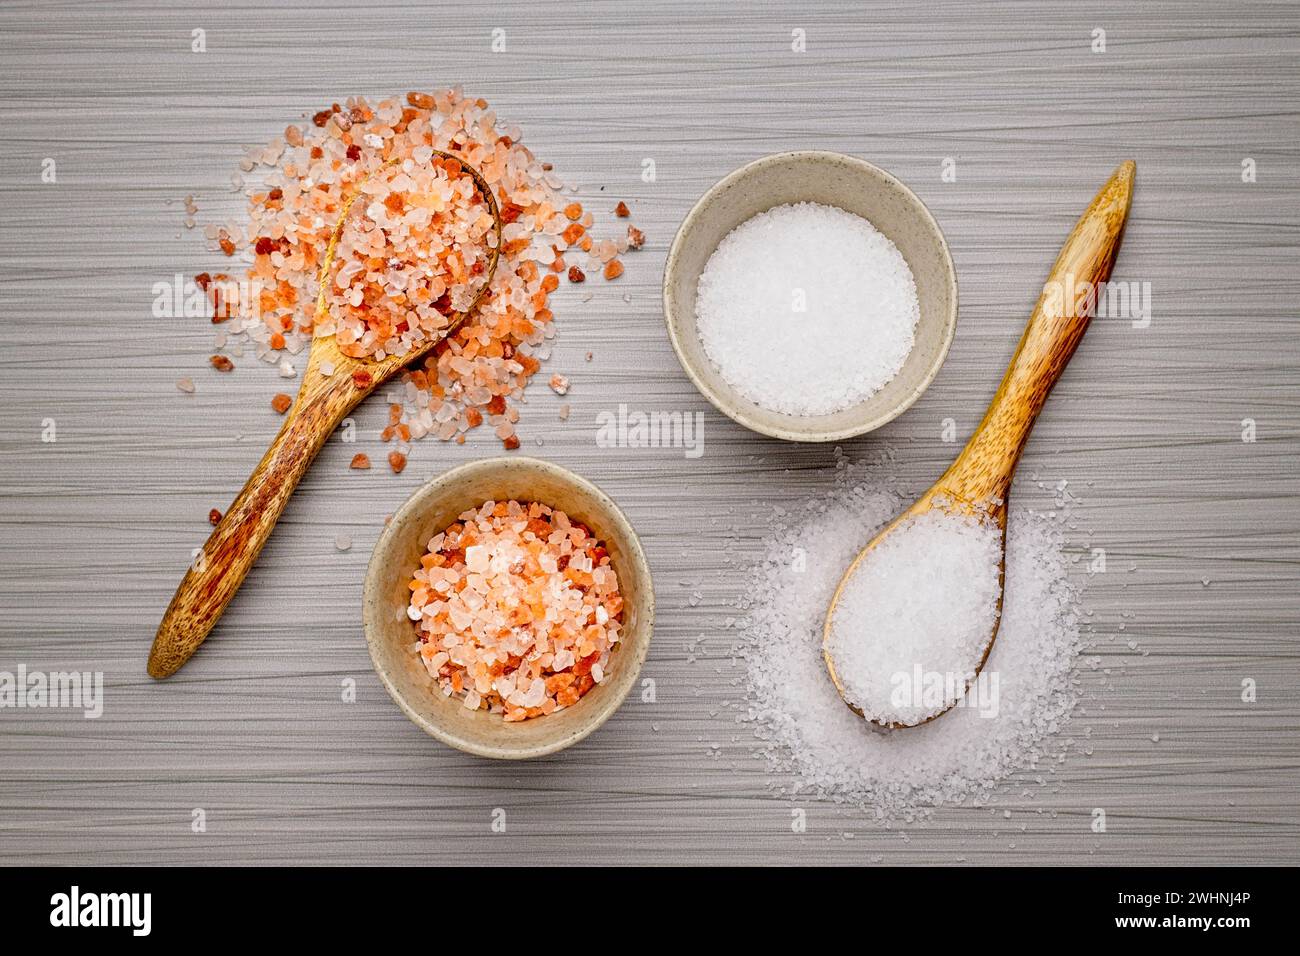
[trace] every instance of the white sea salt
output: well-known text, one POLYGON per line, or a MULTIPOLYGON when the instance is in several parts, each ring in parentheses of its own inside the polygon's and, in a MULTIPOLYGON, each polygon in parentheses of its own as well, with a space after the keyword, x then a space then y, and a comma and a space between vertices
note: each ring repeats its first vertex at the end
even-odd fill
POLYGON ((729 384, 753 402, 774 411, 801 416, 828 414, 863 402, 896 376, 914 345, 919 306, 912 272, 896 246, 867 220, 839 208, 809 202, 775 207, 740 224, 719 243, 700 277, 696 302, 697 328, 706 353, 729 384))
POLYGON ((1009 520, 1004 601, 1000 631, 983 672, 997 675, 996 707, 958 707, 922 726, 884 732, 850 711, 831 683, 821 652, 822 623, 835 587, 858 550, 907 505, 880 466, 852 465, 841 458, 832 490, 805 503, 768 536, 763 561, 752 571, 746 617, 736 624, 742 633, 747 711, 771 770, 793 776, 792 790, 864 807, 879 822, 916 820, 940 804, 981 803, 1014 771, 1064 759, 1065 745, 1055 736, 1072 712, 1077 695, 1071 669, 1080 647, 1077 590, 1071 583, 1059 525, 1040 514, 1013 506, 1009 520))
POLYGON ((904 521, 869 551, 847 579, 835 612, 827 647, 848 700, 863 711, 864 716, 883 723, 915 725, 953 706, 974 678, 998 619, 999 576, 1002 553, 1001 529, 994 523, 937 509, 904 521))

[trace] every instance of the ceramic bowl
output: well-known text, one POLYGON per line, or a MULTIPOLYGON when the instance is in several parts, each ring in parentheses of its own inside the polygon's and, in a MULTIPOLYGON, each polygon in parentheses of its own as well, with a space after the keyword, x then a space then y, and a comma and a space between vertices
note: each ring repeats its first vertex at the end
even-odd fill
POLYGON ((814 442, 835 441, 866 433, 896 418, 919 398, 942 366, 955 332, 958 301, 956 272, 944 237, 933 216, 915 194, 889 173, 861 159, 831 152, 802 150, 763 157, 729 174, 705 193, 686 216, 670 248, 664 275, 663 302, 668 332, 681 365, 700 392, 724 414, 753 431, 785 440, 814 442), (699 277, 720 241, 736 226, 771 207, 805 201, 836 206, 869 220, 898 247, 911 269, 917 287, 920 311, 914 347, 896 377, 865 401, 835 413, 799 417, 769 410, 744 397, 728 384, 706 354, 696 329, 695 300, 699 277))
POLYGON ((449 470, 417 490, 391 519, 375 546, 364 584, 363 607, 365 633, 375 670, 399 708, 426 733, 462 751, 490 758, 523 759, 554 753, 587 737, 617 709, 633 686, 649 648, 654 619, 654 592, 649 568, 635 532, 616 504, 595 485, 552 463, 513 455, 475 462, 449 470), (613 652, 608 676, 571 707, 543 717, 507 724, 499 714, 467 710, 458 698, 446 697, 412 650, 417 632, 405 613, 410 594, 408 585, 430 538, 454 522, 460 514, 489 500, 511 500, 544 502, 588 526, 608 550, 625 603, 622 639, 613 652))

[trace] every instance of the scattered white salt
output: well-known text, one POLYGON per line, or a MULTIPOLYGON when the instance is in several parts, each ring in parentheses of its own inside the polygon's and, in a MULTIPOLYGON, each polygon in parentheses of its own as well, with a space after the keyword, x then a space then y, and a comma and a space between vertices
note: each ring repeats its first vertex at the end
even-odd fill
POLYGON ((832 621, 828 648, 847 699, 872 721, 915 725, 953 706, 972 681, 997 622, 1001 555, 1001 530, 995 523, 936 509, 904 521, 867 553, 846 581, 832 621))
POLYGON ((821 651, 822 624, 837 582, 861 547, 909 503, 894 491, 883 466, 851 465, 841 458, 833 488, 796 509, 766 540, 764 560, 752 571, 746 616, 738 622, 744 655, 747 714, 761 742, 758 749, 774 772, 792 774, 791 790, 864 807, 877 822, 917 820, 941 804, 982 803, 1011 773, 1043 761, 1064 759, 1065 743, 1055 736, 1068 719, 1077 697, 1071 671, 1080 646, 1077 589, 1071 584, 1060 524, 1021 507, 1011 509, 1006 549, 1006 587, 1000 628, 983 673, 997 678, 996 693, 974 706, 960 706, 922 726, 884 732, 855 714, 843 703, 829 677, 821 651))
POLYGON ((352 539, 347 534, 338 534, 335 539, 335 546, 338 551, 348 551, 352 546, 352 539))
POLYGON ((866 219, 830 205, 800 203, 775 207, 740 224, 719 243, 700 278, 696 306, 698 332, 706 352, 730 386, 755 403, 778 412, 806 416, 832 413, 866 400, 897 374, 913 347, 920 308, 910 267, 895 245, 866 219))

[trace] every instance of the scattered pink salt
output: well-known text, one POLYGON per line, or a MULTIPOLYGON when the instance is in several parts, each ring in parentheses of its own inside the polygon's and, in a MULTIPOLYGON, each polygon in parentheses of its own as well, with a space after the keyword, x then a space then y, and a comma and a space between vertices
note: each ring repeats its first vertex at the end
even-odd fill
MULTIPOLYGON (((501 258, 488 291, 473 314, 419 368, 403 375, 388 400, 401 404, 411 440, 430 436, 463 442, 465 432, 486 420, 491 403, 515 401, 549 354, 555 321, 547 300, 560 283, 550 267, 570 238, 589 250, 593 217, 585 210, 576 223, 567 217, 558 176, 522 145, 520 128, 502 122, 484 100, 465 97, 458 89, 371 101, 357 97, 318 112, 306 124, 291 126, 269 144, 253 148, 239 164, 246 173, 267 166, 266 176, 249 186, 249 218, 245 229, 226 223, 209 225, 204 233, 212 247, 233 255, 240 249, 251 259, 245 283, 229 282, 208 292, 221 297, 219 316, 234 339, 248 340, 257 356, 272 362, 279 353, 299 354, 313 336, 320 259, 344 203, 365 182, 377 190, 352 215, 368 219, 370 227, 348 240, 360 250, 378 227, 396 245, 404 241, 398 221, 421 216, 403 177, 433 176, 454 214, 452 242, 473 237, 483 220, 445 191, 465 177, 433 172, 433 149, 456 154, 480 171, 497 200, 503 223, 501 258), (388 197, 403 194, 402 207, 388 197)), ((341 337, 349 348, 367 353, 400 347, 439 329, 441 309, 420 301, 404 325, 394 309, 381 323, 354 313, 345 319, 341 337)), ((374 289, 410 289, 411 281, 386 258, 372 268, 368 259, 357 273, 357 257, 342 251, 331 295, 375 303, 374 289), (346 268, 343 285, 337 285, 338 272, 346 268)), ((463 265, 471 277, 452 284, 473 293, 474 243, 469 241, 463 265)), ((458 291, 451 289, 446 307, 457 305, 458 291)), ((434 289, 432 281, 415 287, 434 289)))

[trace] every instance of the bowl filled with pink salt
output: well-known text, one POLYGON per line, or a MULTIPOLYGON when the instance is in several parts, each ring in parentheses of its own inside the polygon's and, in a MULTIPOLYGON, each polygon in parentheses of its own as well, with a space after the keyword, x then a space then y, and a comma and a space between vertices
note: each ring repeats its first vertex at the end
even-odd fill
POLYGON ((955 333, 958 303, 956 272, 942 231, 919 197, 889 173, 858 158, 825 151, 801 151, 765 156, 731 173, 706 192, 686 216, 670 248, 664 274, 663 301, 668 333, 683 369, 702 394, 724 414, 755 432, 792 441, 835 441, 866 433, 896 418, 919 398, 940 369, 955 333))
POLYGON ((510 457, 475 462, 452 469, 417 490, 390 521, 376 545, 365 580, 363 613, 368 645, 377 674, 400 709, 428 734, 462 751, 492 758, 521 759, 551 754, 583 739, 613 714, 631 690, 647 652, 653 626, 654 592, 648 565, 634 530, 614 502, 595 485, 553 464, 532 458, 510 457))

